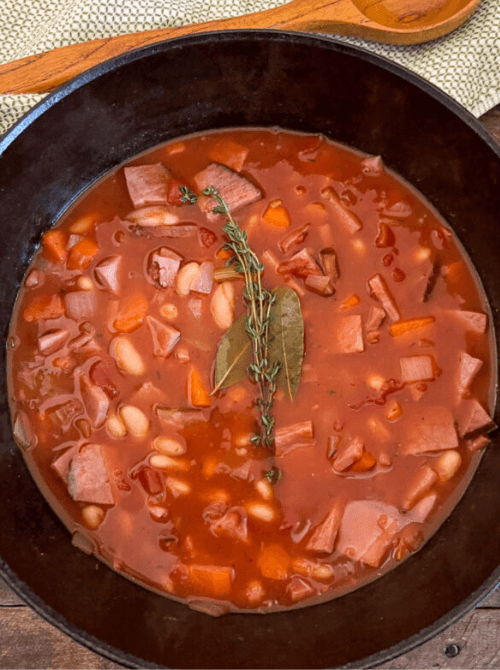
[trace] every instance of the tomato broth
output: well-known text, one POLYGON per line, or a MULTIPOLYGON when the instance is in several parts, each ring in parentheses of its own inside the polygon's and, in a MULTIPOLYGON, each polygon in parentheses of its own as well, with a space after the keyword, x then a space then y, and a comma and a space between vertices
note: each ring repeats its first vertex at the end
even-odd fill
POLYGON ((384 166, 381 158, 364 155, 322 137, 272 129, 233 129, 190 136, 161 146, 116 169, 88 191, 43 238, 17 298, 8 341, 10 403, 16 439, 39 487, 72 535, 75 544, 141 584, 214 615, 233 610, 270 611, 328 600, 380 576, 419 549, 449 514, 466 487, 489 440, 495 384, 495 349, 487 302, 474 269, 452 231, 423 197, 384 166), (259 430, 258 385, 241 362, 251 357, 252 339, 245 331, 244 280, 225 245, 227 216, 213 211, 217 199, 201 192, 211 185, 217 189, 263 266, 262 283, 275 296, 270 329, 280 352, 270 445, 251 439, 259 430))

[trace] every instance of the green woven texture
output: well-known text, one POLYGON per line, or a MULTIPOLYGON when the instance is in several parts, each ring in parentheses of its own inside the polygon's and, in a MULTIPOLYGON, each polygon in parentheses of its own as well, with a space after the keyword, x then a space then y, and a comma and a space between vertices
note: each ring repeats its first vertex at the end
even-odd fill
MULTIPOLYGON (((103 37, 157 28, 174 26, 236 16, 281 5, 284 1, 267 2, 262 0, 0 0, 0 64, 69 44, 103 37)), ((484 0, 469 21, 451 34, 426 44, 411 46, 384 45, 353 38, 338 38, 344 41, 368 49, 406 67, 436 85, 460 103, 474 115, 479 116, 500 102, 500 0, 484 0)), ((4 132, 36 103, 42 99, 43 95, 20 95, 16 96, 0 96, 0 133, 4 132)))

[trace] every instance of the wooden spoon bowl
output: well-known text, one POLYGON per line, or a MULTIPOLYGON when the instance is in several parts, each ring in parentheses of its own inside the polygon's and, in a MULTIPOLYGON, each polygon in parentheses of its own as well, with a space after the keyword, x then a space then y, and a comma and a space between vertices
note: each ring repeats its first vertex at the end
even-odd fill
POLYGON ((196 33, 218 30, 278 28, 277 29, 328 33, 354 36, 380 42, 403 45, 421 43, 445 35, 457 28, 471 16, 481 0, 292 0, 283 6, 239 17, 189 25, 178 28, 167 28, 111 37, 67 46, 0 66, 0 94, 45 93, 86 70, 106 60, 131 50, 170 38, 196 33))

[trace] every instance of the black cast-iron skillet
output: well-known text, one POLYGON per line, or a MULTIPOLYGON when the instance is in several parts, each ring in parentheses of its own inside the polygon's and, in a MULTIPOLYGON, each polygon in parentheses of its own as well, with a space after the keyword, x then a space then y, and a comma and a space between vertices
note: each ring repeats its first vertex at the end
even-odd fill
MULTIPOLYGON (((458 234, 478 270, 491 305, 495 330, 499 332, 500 152, 476 121, 445 95, 408 72, 377 57, 329 39, 272 31, 248 31, 205 34, 174 40, 125 55, 80 76, 42 102, 0 141, 0 204, 2 255, 0 274, 0 312, 2 332, 6 333, 16 292, 41 235, 82 191, 113 166, 159 143, 186 133, 233 126, 275 126, 321 133, 371 154, 382 154, 386 163, 413 184, 434 204, 458 234)), ((93 650, 128 666, 186 668, 316 668, 373 666, 389 660, 429 639, 470 609, 500 581, 500 453, 498 437, 487 450, 472 483, 451 516, 420 552, 379 580, 332 602, 293 611, 266 615, 235 614, 213 619, 137 586, 72 546, 69 536, 37 490, 12 439, 5 381, 5 350, 1 348, 0 571, 10 586, 42 616, 93 650)))

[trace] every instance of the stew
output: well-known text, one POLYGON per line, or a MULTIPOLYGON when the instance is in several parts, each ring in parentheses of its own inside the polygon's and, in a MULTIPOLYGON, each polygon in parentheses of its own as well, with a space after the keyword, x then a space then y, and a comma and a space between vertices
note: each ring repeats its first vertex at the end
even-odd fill
POLYGON ((272 129, 232 129, 191 136, 161 146, 116 169, 88 191, 43 238, 18 295, 8 340, 10 402, 16 439, 39 487, 72 535, 74 543, 137 582, 214 615, 233 610, 269 611, 306 605, 340 595, 380 576, 419 549, 443 522, 463 492, 489 439, 495 383, 495 348, 486 299, 475 272, 453 232, 420 194, 384 166, 381 157, 366 156, 322 137, 272 129))

